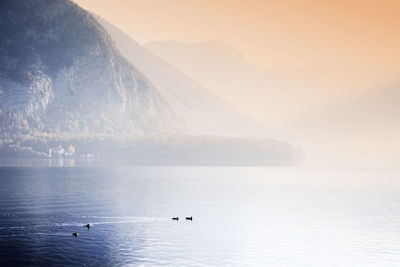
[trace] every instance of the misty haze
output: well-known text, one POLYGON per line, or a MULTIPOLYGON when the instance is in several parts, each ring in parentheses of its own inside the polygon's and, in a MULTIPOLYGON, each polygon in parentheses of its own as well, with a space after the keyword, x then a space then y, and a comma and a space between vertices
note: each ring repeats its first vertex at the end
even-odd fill
POLYGON ((400 68, 398 27, 400 6, 396 1, 328 2, 298 0, 290 1, 250 1, 110 0, 1 0, 0 5, 0 266, 55 265, 216 266, 396 266, 400 263, 399 162, 400 68))

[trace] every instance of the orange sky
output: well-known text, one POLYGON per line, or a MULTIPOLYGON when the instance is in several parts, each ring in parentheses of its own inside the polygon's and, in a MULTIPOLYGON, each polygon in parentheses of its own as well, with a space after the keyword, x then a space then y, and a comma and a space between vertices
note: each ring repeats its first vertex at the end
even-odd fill
POLYGON ((201 0, 74 0, 81 6, 100 15, 130 35, 140 43, 158 40, 173 40, 187 42, 194 42, 214 39, 224 41, 234 46, 244 53, 253 62, 267 66, 280 65, 299 65, 317 62, 352 65, 369 65, 384 66, 400 70, 400 54, 398 50, 400 46, 400 1, 394 0, 371 1, 367 0, 338 0, 334 1, 312 0, 217 0, 213 1, 201 0))

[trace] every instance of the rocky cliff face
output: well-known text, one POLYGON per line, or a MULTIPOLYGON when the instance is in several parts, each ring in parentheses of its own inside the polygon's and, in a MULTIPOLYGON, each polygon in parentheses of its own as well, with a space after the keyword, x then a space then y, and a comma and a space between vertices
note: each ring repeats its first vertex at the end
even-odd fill
POLYGON ((155 133, 163 131, 175 131, 181 127, 180 120, 150 81, 119 53, 110 37, 91 15, 69 0, 37 0, 33 1, 15 0, 2 0, 0 4, 0 125, 2 135, 18 133, 59 133, 78 134, 87 133, 112 134, 124 132, 129 133, 155 133))

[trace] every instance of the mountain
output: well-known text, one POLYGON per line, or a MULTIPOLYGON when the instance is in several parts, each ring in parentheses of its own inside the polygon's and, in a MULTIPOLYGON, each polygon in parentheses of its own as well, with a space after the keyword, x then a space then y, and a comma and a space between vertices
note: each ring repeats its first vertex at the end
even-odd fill
POLYGON ((313 64, 295 67, 264 67, 250 63, 238 50, 223 42, 215 41, 188 44, 171 41, 150 42, 143 46, 170 63, 184 70, 193 77, 214 90, 216 95, 227 95, 230 102, 242 107, 257 118, 267 121, 287 140, 300 146, 306 151, 308 163, 322 165, 396 166, 400 161, 400 144, 397 137, 400 133, 400 127, 398 123, 400 97, 399 93, 400 83, 400 74, 395 71, 381 67, 355 66, 337 66, 325 64, 313 64))
POLYGON ((259 126, 210 93, 186 75, 144 49, 134 41, 102 20, 102 26, 95 17, 69 0, 38 0, 34 1, 12 0, 2 0, 0 4, 0 160, 40 158, 79 160, 93 159, 110 162, 114 165, 121 161, 127 161, 131 164, 179 164, 285 165, 292 164, 302 159, 302 152, 297 148, 283 141, 233 136, 254 132, 259 126), (231 137, 215 135, 232 133, 231 137))
POLYGON ((313 64, 291 67, 283 66, 265 67, 250 63, 241 52, 230 45, 220 41, 210 41, 195 43, 184 43, 173 41, 148 42, 144 47, 180 69, 184 69, 188 74, 212 90, 217 96, 225 96, 227 101, 239 107, 257 119, 269 124, 272 128, 279 128, 282 123, 292 120, 298 116, 338 105, 351 99, 355 99, 364 94, 386 86, 397 80, 399 73, 385 68, 362 66, 337 66, 326 64, 313 64))
POLYGON ((174 132, 184 127, 181 120, 158 90, 141 71, 122 56, 108 34, 92 15, 69 0, 38 0, 34 1, 12 0, 1 0, 0 5, 0 124, 2 137, 14 134, 60 134, 65 135, 104 134, 109 135, 125 133, 134 134, 169 132, 174 132))
POLYGON ((175 111, 183 117, 189 130, 193 133, 198 134, 214 134, 236 136, 271 136, 271 131, 261 123, 252 118, 225 101, 222 97, 218 97, 200 83, 185 73, 185 68, 178 68, 152 53, 116 27, 100 17, 96 16, 98 21, 111 36, 119 50, 129 61, 140 69, 154 84, 160 91, 161 95, 165 98, 175 111))

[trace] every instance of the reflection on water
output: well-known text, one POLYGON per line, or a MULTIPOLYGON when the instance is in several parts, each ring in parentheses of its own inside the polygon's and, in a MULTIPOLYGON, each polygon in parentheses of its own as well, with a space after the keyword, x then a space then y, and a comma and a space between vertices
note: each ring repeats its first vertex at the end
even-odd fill
POLYGON ((96 266, 100 264, 117 265, 131 264, 144 265, 188 265, 219 266, 223 265, 322 266, 396 266, 400 261, 400 172, 396 170, 315 170, 296 168, 226 167, 164 167, 98 168, 81 167, 71 168, 0 168, 0 263, 28 265, 60 264, 96 266), (193 216, 193 221, 185 221, 184 216, 193 216), (93 226, 90 230, 83 226, 90 222, 93 226), (72 232, 79 232, 79 237, 73 237, 72 232), (170 220, 179 215, 180 221, 170 220))
POLYGON ((62 158, 56 159, 58 158, 50 159, 4 159, 0 160, 0 166, 3 167, 67 167, 84 166, 88 166, 91 162, 91 160, 83 160, 77 161, 74 159, 62 158))

